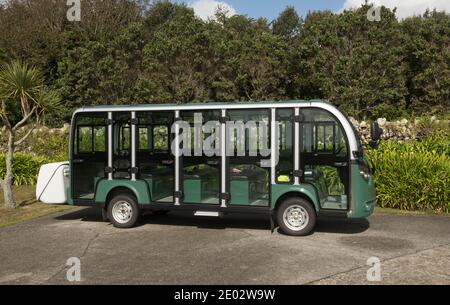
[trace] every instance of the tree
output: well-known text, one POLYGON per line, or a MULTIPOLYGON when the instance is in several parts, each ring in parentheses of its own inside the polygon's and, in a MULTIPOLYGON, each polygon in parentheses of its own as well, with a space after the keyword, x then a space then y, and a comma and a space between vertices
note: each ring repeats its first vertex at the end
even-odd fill
POLYGON ((46 80, 52 80, 53 75, 56 71, 58 61, 61 57, 64 51, 64 38, 63 33, 68 23, 66 17, 67 8, 66 1, 44 0, 8 0, 4 9, 0 11, 0 47, 4 48, 8 57, 23 60, 39 69, 46 80))
POLYGON ((109 40, 87 41, 80 45, 67 50, 65 56, 59 63, 57 80, 54 84, 61 97, 66 103, 66 107, 59 112, 51 111, 56 120, 56 124, 61 125, 62 121, 69 121, 74 109, 87 105, 120 104, 128 104, 134 99, 135 83, 140 74, 142 51, 144 43, 142 37, 143 23, 133 23, 116 33, 115 37, 109 40))
POLYGON ((301 25, 302 21, 294 7, 289 6, 282 12, 281 12, 277 19, 273 21, 272 26, 273 32, 275 35, 279 35, 288 39, 296 36, 300 33, 301 25))
POLYGON ((273 35, 266 19, 261 18, 256 20, 240 15, 227 18, 218 18, 220 35, 219 39, 215 44, 216 53, 218 57, 215 61, 221 63, 216 66, 220 73, 213 84, 219 100, 276 100, 283 99, 286 95, 288 52, 287 43, 282 37, 273 35))
POLYGON ((367 20, 367 12, 370 6, 366 5, 358 9, 346 11, 340 14, 334 14, 330 12, 313 12, 307 16, 299 39, 298 60, 294 61, 298 65, 296 81, 299 90, 298 95, 302 98, 323 98, 327 99, 348 113, 359 118, 374 118, 382 116, 389 118, 401 116, 405 110, 405 96, 407 92, 405 75, 406 69, 403 53, 404 40, 394 12, 387 8, 382 8, 382 18, 380 22, 372 22, 367 20))
POLYGON ((184 102, 204 100, 209 100, 208 75, 211 71, 209 51, 212 43, 205 29, 205 23, 196 17, 192 9, 162 2, 148 13, 154 16, 165 26, 157 26, 154 22, 152 25, 156 30, 144 49, 143 73, 137 84, 141 95, 139 100, 150 102, 184 102), (156 15, 157 11, 161 14, 156 15))
POLYGON ((9 64, 3 64, 0 69, 0 100, 1 104, 0 115, 3 124, 8 134, 8 149, 6 159, 6 176, 0 179, 0 183, 3 189, 6 208, 15 209, 17 206, 12 193, 13 171, 13 156, 16 146, 24 142, 31 134, 34 129, 30 129, 21 139, 16 140, 16 135, 19 129, 28 124, 34 118, 38 118, 41 110, 41 101, 48 102, 48 94, 42 94, 43 86, 43 81, 40 73, 37 69, 19 61, 15 61, 9 64))
POLYGON ((423 113, 431 110, 435 113, 444 113, 450 111, 450 15, 444 12, 428 11, 422 16, 416 16, 405 19, 402 23, 402 27, 405 37, 405 55, 408 68, 406 73, 408 90, 407 101, 407 108, 417 113, 423 113))

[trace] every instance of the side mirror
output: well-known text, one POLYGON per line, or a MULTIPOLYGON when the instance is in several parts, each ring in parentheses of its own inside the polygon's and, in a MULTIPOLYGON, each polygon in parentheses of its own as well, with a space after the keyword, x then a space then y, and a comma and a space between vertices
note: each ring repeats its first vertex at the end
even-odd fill
POLYGON ((383 133, 383 129, 380 128, 378 123, 375 121, 376 122, 372 122, 371 127, 371 139, 374 141, 378 141, 380 140, 383 133))
POLYGON ((371 140, 369 143, 370 146, 374 149, 378 148, 378 145, 380 140, 383 133, 383 129, 380 128, 378 123, 375 120, 371 125, 371 140))

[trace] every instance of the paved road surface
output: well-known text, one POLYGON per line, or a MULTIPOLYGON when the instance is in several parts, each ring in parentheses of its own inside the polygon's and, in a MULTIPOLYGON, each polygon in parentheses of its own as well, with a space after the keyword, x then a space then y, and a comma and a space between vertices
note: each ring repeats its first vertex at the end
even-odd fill
POLYGON ((194 218, 182 213, 174 213, 164 216, 147 215, 139 227, 129 230, 114 229, 110 224, 99 221, 101 217, 96 209, 84 208, 60 215, 54 215, 0 230, 0 284, 69 284, 66 277, 67 269, 66 262, 71 257, 80 257, 82 284, 238 284, 372 284, 367 281, 367 258, 378 257, 381 261, 382 284, 450 284, 450 217, 374 215, 369 220, 348 222, 336 221, 321 221, 313 235, 304 238, 286 236, 276 232, 271 235, 268 222, 265 218, 242 216, 229 216, 223 219, 194 218))

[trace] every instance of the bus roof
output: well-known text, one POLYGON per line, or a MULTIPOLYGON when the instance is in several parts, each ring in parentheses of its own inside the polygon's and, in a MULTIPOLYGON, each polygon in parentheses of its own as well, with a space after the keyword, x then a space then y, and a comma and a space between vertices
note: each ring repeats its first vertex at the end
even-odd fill
POLYGON ((332 105, 326 100, 288 100, 284 101, 243 101, 221 102, 209 102, 187 103, 165 103, 146 104, 124 105, 107 105, 89 106, 80 108, 75 112, 106 111, 110 111, 153 110, 175 110, 198 109, 231 109, 237 106, 244 109, 247 108, 281 107, 302 106, 304 107, 316 102, 326 103, 332 105))

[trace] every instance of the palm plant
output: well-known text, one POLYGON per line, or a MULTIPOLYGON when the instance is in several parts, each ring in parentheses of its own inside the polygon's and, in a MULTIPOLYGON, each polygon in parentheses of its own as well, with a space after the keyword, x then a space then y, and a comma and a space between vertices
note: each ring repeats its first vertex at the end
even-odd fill
POLYGON ((6 173, 4 177, 0 177, 0 183, 3 189, 6 208, 16 208, 17 206, 12 193, 13 171, 13 158, 15 147, 26 140, 31 134, 33 129, 30 129, 20 140, 16 141, 17 131, 29 123, 34 117, 38 118, 41 108, 41 102, 39 101, 43 87, 43 80, 41 75, 37 69, 19 61, 13 61, 12 63, 0 65, 0 101, 1 105, 0 112, 0 117, 5 128, 8 133, 8 149, 6 157, 6 173))

